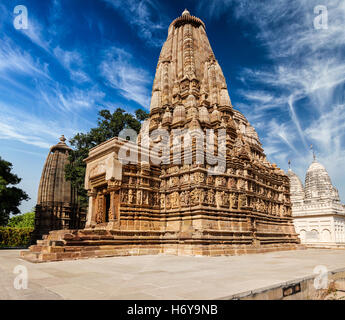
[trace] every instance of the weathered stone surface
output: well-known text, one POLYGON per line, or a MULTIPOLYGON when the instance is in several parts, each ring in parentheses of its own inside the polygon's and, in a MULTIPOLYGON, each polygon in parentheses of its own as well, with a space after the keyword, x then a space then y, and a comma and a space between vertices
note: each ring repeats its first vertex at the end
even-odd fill
POLYGON ((299 242, 292 223, 288 176, 275 165, 267 161, 257 134, 243 114, 233 108, 228 92, 226 81, 208 40, 203 22, 185 11, 182 16, 174 20, 169 27, 167 39, 162 48, 153 85, 149 119, 143 125, 136 144, 119 138, 113 138, 90 150, 86 168, 85 186, 89 194, 89 206, 86 229, 73 232, 69 235, 50 233, 48 239, 56 237, 65 243, 64 247, 73 246, 100 246, 94 255, 147 254, 166 253, 182 255, 216 255, 239 254, 295 249, 299 242), (183 143, 174 143, 174 139, 166 140, 156 129, 163 130, 175 139, 176 130, 184 130, 183 143), (120 157, 125 148, 138 162, 122 163, 120 157), (210 129, 216 139, 207 139, 210 129), (180 162, 175 159, 177 150, 181 153, 180 162), (207 149, 214 142, 214 150, 207 149), (166 150, 162 157, 162 150, 158 146, 166 150))

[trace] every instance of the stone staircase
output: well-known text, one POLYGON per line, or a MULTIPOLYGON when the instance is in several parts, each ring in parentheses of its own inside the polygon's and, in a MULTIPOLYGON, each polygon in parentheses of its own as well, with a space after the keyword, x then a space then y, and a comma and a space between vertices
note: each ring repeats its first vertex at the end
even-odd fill
POLYGON ((130 255, 157 254, 161 253, 160 239, 162 234, 160 231, 127 231, 89 230, 86 229, 82 230, 64 230, 52 231, 47 235, 43 236, 43 240, 37 240, 36 244, 29 247, 29 251, 20 251, 21 258, 31 262, 37 263, 42 262, 68 260, 98 257, 123 256, 130 255))

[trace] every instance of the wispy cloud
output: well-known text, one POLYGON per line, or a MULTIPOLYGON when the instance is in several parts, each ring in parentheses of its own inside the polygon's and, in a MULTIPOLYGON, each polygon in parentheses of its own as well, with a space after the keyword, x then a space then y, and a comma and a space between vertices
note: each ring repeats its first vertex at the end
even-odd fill
MULTIPOLYGON (((236 92, 242 97, 241 108, 255 126, 258 124, 265 149, 269 156, 276 161, 284 161, 279 165, 286 167, 287 157, 293 160, 294 169, 301 173, 309 166, 307 158, 311 159, 311 153, 308 147, 311 142, 316 150, 318 159, 326 165, 331 174, 337 172, 335 182, 344 182, 345 172, 339 172, 341 161, 345 160, 345 138, 344 134, 345 112, 344 106, 345 70, 345 30, 344 26, 345 2, 341 0, 331 0, 321 3, 317 0, 280 0, 270 1, 226 0, 208 1, 204 0, 199 2, 198 9, 210 18, 229 17, 237 19, 252 26, 258 33, 246 35, 255 39, 267 52, 266 57, 270 62, 270 67, 244 68, 238 77, 245 88, 236 92), (315 16, 314 7, 321 4, 326 5, 328 12, 328 29, 315 29, 313 24, 315 16), (272 120, 272 111, 278 116, 272 120)), ((345 185, 341 187, 345 196, 345 185)))
POLYGON ((57 138, 63 134, 67 137, 71 137, 78 132, 82 131, 84 124, 80 117, 77 122, 70 115, 66 114, 64 118, 60 118, 56 119, 53 114, 49 119, 48 117, 43 121, 39 114, 31 114, 28 112, 22 110, 19 114, 18 110, 9 105, 0 102, 0 109, 2 113, 0 120, 0 140, 5 140, 18 141, 25 144, 43 148, 47 150, 52 144, 56 142, 57 138))
POLYGON ((43 34, 44 29, 34 18, 30 16, 29 25, 27 29, 22 29, 21 32, 27 37, 35 44, 44 50, 48 52, 50 51, 50 48, 49 41, 47 41, 43 34))
POLYGON ((82 82, 86 82, 91 81, 90 77, 83 71, 84 63, 82 56, 77 50, 71 51, 61 49, 58 45, 53 51, 54 54, 57 59, 60 63, 70 74, 72 80, 82 83, 82 82))
POLYGON ((105 51, 104 59, 99 67, 102 75, 106 80, 108 85, 120 91, 122 96, 129 100, 133 100, 145 108, 149 108, 150 93, 149 89, 152 84, 152 75, 142 68, 135 66, 134 59, 131 54, 121 49, 113 47, 105 51))
POLYGON ((3 73, 17 73, 35 76, 43 76, 49 78, 47 66, 34 59, 31 55, 17 47, 13 41, 7 37, 2 38, 4 39, 0 39, 0 71, 3 73))
POLYGON ((155 46, 161 46, 166 35, 166 31, 169 21, 161 9, 158 1, 152 0, 103 0, 114 8, 115 10, 119 10, 120 12, 136 32, 138 36, 144 40, 148 45, 155 46))

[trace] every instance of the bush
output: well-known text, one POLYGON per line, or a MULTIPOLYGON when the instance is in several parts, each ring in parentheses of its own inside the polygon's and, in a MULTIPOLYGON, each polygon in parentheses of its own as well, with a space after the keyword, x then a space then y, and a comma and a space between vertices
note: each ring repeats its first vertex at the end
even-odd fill
POLYGON ((21 215, 17 215, 10 218, 8 223, 7 225, 8 227, 21 228, 34 228, 35 218, 35 212, 33 211, 21 215))
POLYGON ((33 228, 20 228, 4 227, 0 227, 0 248, 9 247, 26 247, 30 245, 30 238, 32 231, 33 233, 33 228))

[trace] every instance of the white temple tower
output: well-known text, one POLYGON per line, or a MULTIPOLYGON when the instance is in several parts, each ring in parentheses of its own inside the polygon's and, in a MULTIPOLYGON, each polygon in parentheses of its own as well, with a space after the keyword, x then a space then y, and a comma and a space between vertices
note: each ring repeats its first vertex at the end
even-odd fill
POLYGON ((315 246, 332 246, 345 245, 345 206, 340 201, 338 191, 333 185, 325 167, 315 159, 308 168, 305 179, 305 188, 297 175, 290 168, 288 174, 290 181, 290 187, 292 207, 292 215, 294 219, 295 230, 299 235, 302 243, 315 246))

